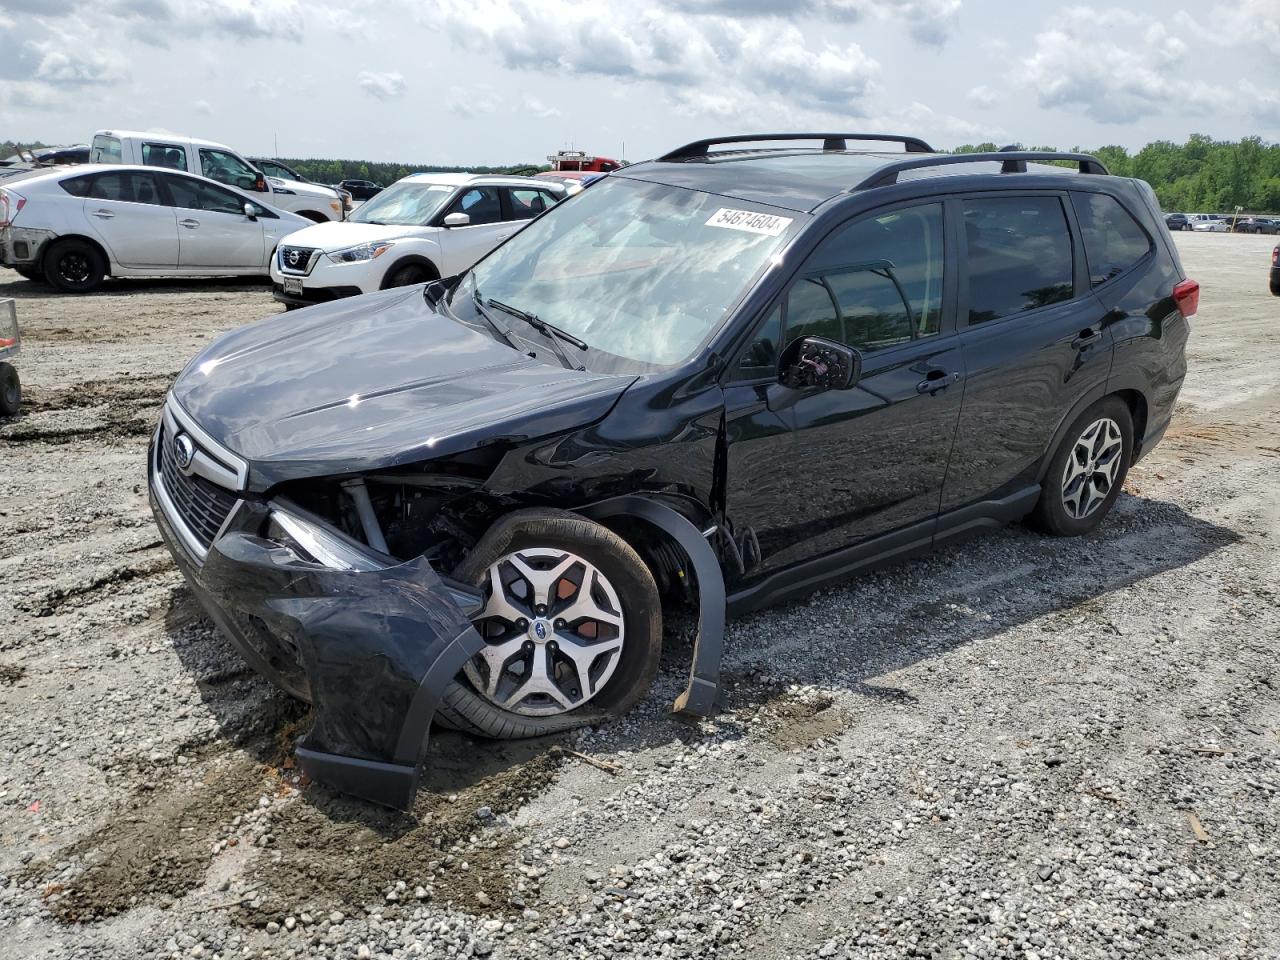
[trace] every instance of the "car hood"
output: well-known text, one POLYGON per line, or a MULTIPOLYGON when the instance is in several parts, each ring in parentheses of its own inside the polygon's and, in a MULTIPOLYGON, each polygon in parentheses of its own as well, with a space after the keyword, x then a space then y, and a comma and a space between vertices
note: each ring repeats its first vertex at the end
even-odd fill
POLYGON ((295 194, 314 197, 320 197, 330 200, 338 199, 339 195, 336 190, 325 186, 283 178, 272 177, 267 178, 274 184, 294 192, 295 194))
POLYGON ((312 225, 290 235, 285 241, 292 246, 317 248, 329 252, 361 244, 412 236, 419 236, 434 232, 434 228, 418 226, 397 226, 334 221, 312 225))
POLYGON ((284 314, 225 334, 189 364, 174 384, 172 397, 212 439, 249 462, 249 488, 261 491, 287 479, 383 469, 452 454, 486 442, 530 439, 562 432, 601 419, 636 377, 568 370, 555 361, 536 360, 486 334, 432 310, 417 287, 395 289, 284 314))

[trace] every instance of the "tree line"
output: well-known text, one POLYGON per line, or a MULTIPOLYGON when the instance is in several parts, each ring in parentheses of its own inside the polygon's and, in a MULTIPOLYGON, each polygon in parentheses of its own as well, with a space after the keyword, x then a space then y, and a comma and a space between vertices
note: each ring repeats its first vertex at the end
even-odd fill
MULTIPOLYGON (((1072 146, 1071 151, 1092 154, 1104 162, 1112 174, 1141 179, 1150 182, 1165 212, 1232 213, 1238 205, 1247 213, 1280 213, 1280 144, 1264 142, 1260 137, 1247 137, 1237 141, 1221 141, 1196 133, 1185 142, 1155 141, 1132 153, 1122 146, 1111 145, 1092 150, 1072 146)), ((994 143, 958 146, 955 152, 981 152, 999 149, 994 143)), ((1058 148, 1035 146, 1031 150, 1054 150, 1058 148)))
MULTIPOLYGON (((1235 141, 1216 140, 1197 133, 1183 143, 1163 140, 1152 142, 1132 154, 1123 146, 1109 145, 1093 150, 1072 147, 1072 152, 1090 153, 1102 159, 1113 174, 1143 179, 1152 185, 1164 211, 1230 213, 1238 206, 1251 213, 1280 213, 1280 144, 1267 142, 1256 136, 1235 141)), ((371 180, 385 186, 409 174, 420 172, 452 172, 528 174, 548 169, 545 164, 498 166, 450 166, 333 159, 280 158, 307 179, 328 185, 347 179, 371 180)), ((0 141, 0 158, 43 144, 0 141)), ((955 152, 993 151, 999 148, 993 143, 961 145, 955 152)), ((1056 150, 1052 147, 1032 147, 1037 150, 1056 150)))

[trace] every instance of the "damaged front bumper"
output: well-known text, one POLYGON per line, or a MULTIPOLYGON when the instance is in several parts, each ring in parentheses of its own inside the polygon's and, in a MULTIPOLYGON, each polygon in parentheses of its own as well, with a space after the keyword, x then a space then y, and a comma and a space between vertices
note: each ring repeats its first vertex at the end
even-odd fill
MULTIPOLYGON (((163 459, 163 446, 184 435, 171 401, 151 447, 149 478, 150 499, 159 529, 201 606, 256 671, 291 693, 309 699, 314 708, 314 725, 296 752, 304 773, 341 791, 397 809, 412 807, 426 753, 431 721, 445 688, 484 644, 469 619, 482 602, 479 594, 436 573, 424 558, 401 564, 366 549, 288 503, 253 498, 242 493, 205 547, 187 488, 163 459)), ((214 462, 220 455, 201 437, 188 467, 213 473, 199 458, 214 462)))

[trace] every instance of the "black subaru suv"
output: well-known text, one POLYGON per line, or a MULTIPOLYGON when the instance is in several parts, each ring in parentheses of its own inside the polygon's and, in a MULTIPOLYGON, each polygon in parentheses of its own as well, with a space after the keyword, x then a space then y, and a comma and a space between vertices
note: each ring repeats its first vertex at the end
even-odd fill
POLYGON ((228 332, 190 363, 173 385, 150 451, 150 490, 157 522, 197 597, 254 668, 314 706, 314 724, 297 753, 310 776, 380 803, 407 808, 415 793, 432 720, 489 737, 526 737, 604 720, 626 711, 644 695, 660 662, 664 601, 687 598, 699 617, 689 681, 675 708, 704 716, 714 707, 725 618, 1022 517, 1051 535, 1083 535, 1099 525, 1118 497, 1127 469, 1164 434, 1185 372, 1184 348, 1200 294, 1184 273, 1150 187, 1111 175, 1093 156, 1037 152, 941 155, 917 138, 860 134, 789 134, 704 140, 614 173, 538 218, 459 277, 318 306, 228 332))

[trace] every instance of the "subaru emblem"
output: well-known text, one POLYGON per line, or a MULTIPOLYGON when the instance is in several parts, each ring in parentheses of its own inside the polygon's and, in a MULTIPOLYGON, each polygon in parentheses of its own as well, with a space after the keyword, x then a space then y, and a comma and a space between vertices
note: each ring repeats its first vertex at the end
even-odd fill
POLYGON ((542 621, 537 621, 534 626, 535 632, 539 640, 545 640, 547 635, 546 625, 542 621))
POLYGON ((180 469, 185 473, 189 473, 195 456, 195 444, 186 433, 176 435, 174 442, 174 449, 180 469))

